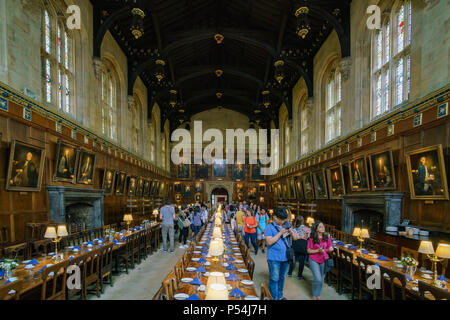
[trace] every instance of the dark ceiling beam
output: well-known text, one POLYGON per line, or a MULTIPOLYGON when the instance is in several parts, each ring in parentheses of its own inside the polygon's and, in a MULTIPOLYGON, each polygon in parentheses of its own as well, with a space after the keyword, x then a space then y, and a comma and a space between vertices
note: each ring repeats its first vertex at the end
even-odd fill
POLYGON ((213 104, 220 105, 222 101, 228 98, 228 97, 234 99, 245 102, 245 104, 252 105, 255 107, 255 101, 248 97, 248 93, 247 91, 228 89, 207 89, 209 90, 204 90, 192 92, 191 97, 184 102, 184 106, 188 107, 194 103, 192 102, 202 99, 206 98, 210 98, 214 99, 213 104), (223 93, 223 97, 219 100, 216 96, 217 91, 223 93))
POLYGON ((215 70, 220 69, 224 71, 224 75, 228 74, 243 78, 256 84, 260 88, 264 87, 264 82, 257 77, 253 75, 240 70, 240 69, 229 65, 223 66, 216 66, 210 65, 212 66, 201 66, 195 71, 184 76, 179 78, 176 82, 176 87, 181 87, 183 83, 192 79, 206 75, 215 75, 215 70))
POLYGON ((93 56, 100 58, 101 54, 101 47, 104 36, 109 29, 118 21, 126 16, 131 15, 131 8, 126 4, 125 7, 114 12, 109 15, 99 27, 94 37, 93 56))
MULTIPOLYGON (((226 41, 229 39, 242 42, 256 46, 263 49, 271 55, 276 56, 276 48, 271 44, 259 39, 269 39, 272 37, 268 34, 257 30, 244 30, 229 28, 221 28, 220 33, 224 35, 226 41)), ((213 36, 220 31, 213 29, 202 30, 195 29, 188 31, 167 36, 167 39, 178 39, 165 46, 162 52, 163 55, 167 56, 172 51, 180 47, 191 43, 209 39, 214 42, 213 36)))

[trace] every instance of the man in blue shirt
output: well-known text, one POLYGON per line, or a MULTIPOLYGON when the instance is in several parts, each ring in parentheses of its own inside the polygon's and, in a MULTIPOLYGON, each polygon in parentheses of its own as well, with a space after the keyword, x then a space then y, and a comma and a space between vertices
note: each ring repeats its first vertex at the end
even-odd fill
POLYGON ((267 256, 270 277, 269 284, 269 290, 274 300, 287 300, 283 295, 284 281, 289 267, 289 263, 286 252, 289 245, 289 239, 285 238, 290 235, 294 240, 299 240, 299 235, 295 233, 291 227, 288 229, 283 228, 284 223, 287 221, 288 215, 285 208, 278 208, 274 214, 274 222, 268 225, 265 230, 265 240, 268 247, 267 256))
POLYGON ((167 199, 164 206, 160 209, 160 217, 162 221, 162 229, 163 247, 163 251, 167 253, 167 235, 169 235, 170 247, 170 253, 174 253, 174 221, 176 220, 174 207, 170 206, 170 201, 167 199))

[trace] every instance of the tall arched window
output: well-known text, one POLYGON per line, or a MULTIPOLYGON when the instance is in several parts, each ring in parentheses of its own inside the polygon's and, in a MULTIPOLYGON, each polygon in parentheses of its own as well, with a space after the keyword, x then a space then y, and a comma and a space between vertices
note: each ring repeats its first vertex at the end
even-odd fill
POLYGON ((42 11, 41 42, 41 49, 43 77, 42 76, 43 90, 43 96, 45 101, 49 104, 53 105, 63 112, 70 113, 74 111, 72 106, 71 91, 73 87, 72 60, 72 40, 68 30, 65 27, 64 17, 58 18, 53 8, 49 7, 44 7, 42 11))
POLYGON ((131 110, 132 114, 132 150, 137 153, 141 153, 139 149, 140 145, 140 135, 141 127, 140 123, 141 119, 141 109, 142 111, 140 99, 136 96, 134 96, 135 103, 133 109, 131 110))
POLYGON ((309 152, 309 112, 307 106, 304 98, 300 106, 300 113, 301 135, 301 155, 303 155, 309 152))
POLYGON ((373 41, 372 81, 372 116, 375 117, 388 111, 392 106, 396 106, 409 99, 410 87, 410 52, 412 21, 412 2, 410 1, 400 1, 395 4, 393 14, 386 19, 381 29, 374 34, 373 41))
POLYGON ((284 131, 285 129, 285 143, 284 148, 285 146, 285 164, 288 164, 290 160, 290 130, 289 123, 290 122, 286 121, 284 131))
POLYGON ((325 128, 325 138, 326 142, 338 137, 341 133, 341 72, 337 69, 333 69, 330 74, 326 85, 326 89, 325 128))
POLYGON ((156 116, 155 112, 152 112, 152 117, 151 126, 150 131, 151 129, 150 140, 150 153, 151 161, 154 162, 155 162, 156 156, 156 129, 157 131, 156 124, 156 116))
POLYGON ((162 167, 165 168, 166 168, 166 142, 165 131, 161 139, 161 159, 162 167))
POLYGON ((101 76, 101 90, 102 112, 102 134, 109 138, 114 140, 116 139, 117 121, 117 116, 116 93, 117 87, 116 82, 108 63, 106 63, 101 76))

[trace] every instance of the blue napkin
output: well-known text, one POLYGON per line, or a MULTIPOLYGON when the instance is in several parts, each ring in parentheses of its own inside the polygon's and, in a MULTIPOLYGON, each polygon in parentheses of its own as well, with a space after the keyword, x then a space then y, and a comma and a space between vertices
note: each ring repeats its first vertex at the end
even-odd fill
POLYGON ((236 260, 230 255, 227 259, 227 262, 234 261, 236 260))
POLYGON ((347 248, 351 250, 356 250, 356 247, 352 245, 351 245, 347 248))
POLYGON ((74 256, 70 256, 67 260, 70 260, 74 258, 74 256))
POLYGON ((380 267, 378 263, 375 263, 375 266, 379 268, 380 267))
POLYGON ((8 280, 3 284, 6 285, 10 283, 12 282, 9 280, 8 280))
POLYGON ((201 258, 197 261, 201 263, 202 262, 206 262, 206 258, 205 260, 204 257, 201 258))
POLYGON ((239 278, 233 273, 232 272, 226 280, 229 281, 239 281, 239 278))
POLYGON ((204 266, 201 266, 197 268, 196 272, 202 272, 203 273, 207 271, 202 267, 204 266))
POLYGON ((2 277, 4 277, 5 270, 0 270, 0 277, 4 278, 2 277))
POLYGON ((120 240, 124 240, 124 242, 127 238, 124 236, 120 238, 122 239, 120 240))
POLYGON ((236 288, 231 291, 230 296, 233 297, 245 297, 245 295, 240 289, 236 287, 236 288))
POLYGON ((106 241, 102 238, 101 238, 97 240, 104 242, 106 241))
POLYGON ((184 300, 202 300, 195 294, 193 294, 193 295, 189 297, 186 299, 184 300))
POLYGON ((73 247, 73 251, 75 249, 80 250, 80 247, 76 245, 73 247))
POLYGON ((95 244, 91 241, 90 241, 86 244, 90 245, 94 245, 95 244))
POLYGON ((34 266, 41 264, 35 259, 33 259, 27 264, 30 264, 34 266))
POLYGON ((49 256, 53 257, 54 255, 55 257, 55 253, 53 252, 48 254, 50 255, 49 256))
POLYGON ((343 242, 341 241, 337 241, 338 246, 339 245, 343 245, 343 242))
POLYGON ((388 259, 383 255, 382 255, 378 257, 378 260, 383 261, 389 261, 389 259, 388 259))
POLYGON ((226 270, 237 270, 237 269, 231 262, 226 268, 226 270))
POLYGON ((42 273, 42 271, 46 268, 48 267, 46 265, 42 267, 38 272, 38 273, 42 273))
POLYGON ((437 280, 444 281, 448 283, 448 281, 444 275, 442 275, 438 277, 437 280))
POLYGON ((365 249, 363 249, 362 252, 364 254, 368 254, 369 252, 365 249))
POLYGON ((407 272, 405 275, 407 281, 413 281, 413 280, 409 275, 407 272))
POLYGON ((117 244, 118 242, 115 238, 113 241, 114 244, 117 244))
POLYGON ((202 281, 197 277, 189 283, 192 285, 202 285, 202 281))

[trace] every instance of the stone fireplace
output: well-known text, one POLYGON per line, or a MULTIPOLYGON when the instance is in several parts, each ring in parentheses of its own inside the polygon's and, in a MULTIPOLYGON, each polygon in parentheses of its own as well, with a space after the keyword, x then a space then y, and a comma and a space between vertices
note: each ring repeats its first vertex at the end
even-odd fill
POLYGON ((371 194, 355 194, 343 195, 342 212, 342 230, 348 233, 352 233, 354 227, 360 227, 362 222, 365 228, 369 228, 370 235, 386 231, 386 227, 399 225, 401 221, 401 214, 403 193, 373 193, 371 194))
POLYGON ((58 223, 64 223, 67 225, 69 233, 76 233, 88 229, 92 229, 100 227, 104 225, 104 208, 103 204, 104 190, 87 189, 71 187, 57 186, 48 186, 50 215, 50 221, 58 223))

